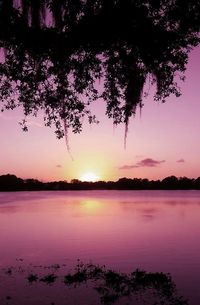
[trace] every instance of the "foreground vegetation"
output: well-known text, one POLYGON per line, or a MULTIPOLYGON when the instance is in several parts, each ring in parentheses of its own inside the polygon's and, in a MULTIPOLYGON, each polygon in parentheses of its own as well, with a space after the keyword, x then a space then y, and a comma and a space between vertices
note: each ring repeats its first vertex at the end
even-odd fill
MULTIPOLYGON (((82 263, 78 260, 78 264, 73 271, 65 273, 63 269, 67 266, 58 264, 50 266, 39 266, 31 267, 32 271, 31 272, 21 265, 18 268, 12 267, 2 270, 1 277, 16 278, 21 275, 26 283, 26 290, 41 286, 40 289, 46 285, 50 285, 49 290, 55 289, 57 285, 60 291, 61 288, 65 286, 64 292, 67 296, 68 291, 67 288, 72 288, 76 289, 84 284, 83 299, 85 290, 91 289, 96 291, 97 303, 100 304, 110 305, 115 303, 120 304, 141 304, 174 305, 188 305, 188 302, 178 295, 175 284, 170 275, 162 272, 147 272, 137 269, 128 274, 114 271, 103 266, 95 265, 91 263, 86 264, 82 263)), ((18 296, 12 291, 12 295, 6 295, 6 290, 2 301, 6 301, 6 304, 16 304, 17 298, 18 296)), ((56 302, 51 302, 51 305, 60 304, 60 294, 57 293, 56 302)), ((47 300, 47 296, 41 295, 40 301, 44 301, 47 300)), ((49 291, 45 289, 46 293, 49 291)))
POLYGON ((34 179, 24 179, 19 178, 14 175, 6 174, 8 175, 0 175, 0 191, 17 191, 52 190, 194 190, 200 190, 200 177, 196 178, 197 179, 192 178, 182 177, 178 178, 174 176, 167 177, 162 180, 152 180, 136 178, 121 178, 117 181, 107 181, 87 182, 83 182, 77 179, 74 179, 70 182, 64 181, 42 182, 38 180, 34 179))

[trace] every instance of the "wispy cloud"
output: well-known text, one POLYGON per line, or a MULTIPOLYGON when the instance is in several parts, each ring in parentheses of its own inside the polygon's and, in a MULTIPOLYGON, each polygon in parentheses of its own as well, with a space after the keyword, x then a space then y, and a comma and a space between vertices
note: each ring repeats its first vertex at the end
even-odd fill
POLYGON ((58 164, 55 166, 58 168, 62 168, 62 165, 58 164))
POLYGON ((143 155, 136 155, 135 158, 140 159, 144 157, 143 155))
POLYGON ((144 159, 137 163, 137 166, 140 167, 155 167, 159 165, 160 165, 160 164, 165 162, 165 160, 155 160, 151 158, 147 158, 145 159, 144 159))
POLYGON ((176 161, 178 163, 184 163, 186 161, 182 158, 176 161))
POLYGON ((120 167, 119 166, 119 170, 127 170, 139 167, 136 165, 124 165, 120 167))
POLYGON ((39 123, 33 120, 27 120, 27 124, 26 122, 27 126, 33 126, 41 128, 43 127, 42 124, 39 123))
POLYGON ((118 168, 121 170, 128 170, 141 167, 156 167, 165 162, 165 160, 155 160, 151 158, 146 158, 140 161, 135 164, 131 165, 124 165, 118 168))

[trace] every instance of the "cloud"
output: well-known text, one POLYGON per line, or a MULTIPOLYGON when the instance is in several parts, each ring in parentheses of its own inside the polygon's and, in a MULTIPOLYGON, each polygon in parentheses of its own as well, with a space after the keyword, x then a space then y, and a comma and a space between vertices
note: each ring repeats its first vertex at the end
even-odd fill
POLYGON ((135 158, 139 159, 143 158, 143 155, 136 155, 135 158))
POLYGON ((160 160, 162 161, 151 159, 153 158, 147 158, 142 160, 136 164, 138 167, 156 167, 157 165, 161 165, 160 164, 165 162, 165 160, 160 160))
POLYGON ((39 127, 39 128, 43 127, 42 124, 39 123, 33 120, 27 120, 27 124, 26 122, 27 126, 32 126, 39 127))
POLYGON ((55 166, 58 168, 62 168, 62 165, 58 164, 55 166))
POLYGON ((155 160, 151 158, 146 158, 140 161, 135 164, 131 165, 125 165, 118 168, 121 170, 128 170, 141 167, 156 167, 162 163, 166 162, 164 161, 166 160, 155 160))
POLYGON ((184 163, 186 161, 182 158, 176 161, 178 163, 184 163))

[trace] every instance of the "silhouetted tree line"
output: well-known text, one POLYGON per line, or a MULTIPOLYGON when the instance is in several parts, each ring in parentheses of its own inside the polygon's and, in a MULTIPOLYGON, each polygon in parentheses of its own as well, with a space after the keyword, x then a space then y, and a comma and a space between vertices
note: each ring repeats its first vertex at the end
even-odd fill
POLYGON ((77 179, 73 179, 71 182, 64 181, 42 182, 36 179, 23 179, 19 178, 14 175, 6 174, 8 175, 0 175, 0 191, 26 191, 59 190, 194 190, 200 190, 200 177, 196 178, 179 177, 171 176, 167 177, 162 180, 152 180, 137 178, 121 178, 117 181, 107 181, 87 182, 83 182, 77 179))

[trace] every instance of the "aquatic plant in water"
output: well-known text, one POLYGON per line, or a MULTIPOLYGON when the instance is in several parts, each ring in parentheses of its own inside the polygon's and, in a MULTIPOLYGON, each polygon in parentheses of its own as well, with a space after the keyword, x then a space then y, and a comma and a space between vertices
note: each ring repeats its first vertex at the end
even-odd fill
MULTIPOLYGON (((31 269, 25 279, 33 287, 37 290, 41 284, 51 285, 51 289, 63 286, 64 291, 68 294, 68 288, 76 289, 82 285, 82 292, 84 295, 85 289, 90 289, 95 290, 99 299, 97 297, 97 304, 101 303, 105 305, 120 304, 131 304, 166 305, 189 305, 188 302, 178 295, 175 284, 170 275, 162 272, 148 272, 137 269, 129 274, 123 273, 108 269, 104 266, 97 265, 90 263, 85 264, 79 261, 74 269, 66 274, 63 269, 67 266, 58 264, 49 266, 32 266, 31 269), (47 268, 48 270, 49 274, 43 274, 47 268), (36 273, 35 270, 39 267, 40 272, 36 273), (41 274, 41 268, 43 271, 41 274)), ((13 278, 17 277, 17 272, 23 271, 22 274, 27 273, 26 267, 15 269, 13 266, 12 273, 13 278)), ((10 296, 9 303, 16 304, 14 298, 10 296)), ((4 271, 4 275, 10 278, 9 273, 4 271)), ((60 305, 63 303, 58 299, 55 300, 60 305)), ((5 298, 7 305, 8 299, 5 298)), ((43 296, 41 294, 41 302, 43 296)))

